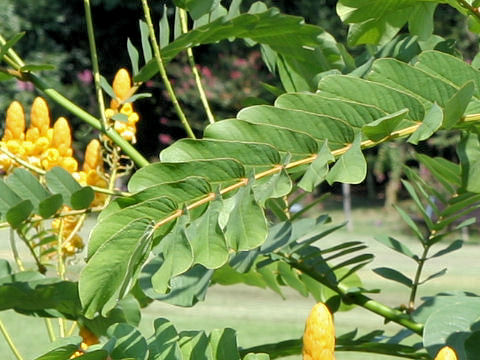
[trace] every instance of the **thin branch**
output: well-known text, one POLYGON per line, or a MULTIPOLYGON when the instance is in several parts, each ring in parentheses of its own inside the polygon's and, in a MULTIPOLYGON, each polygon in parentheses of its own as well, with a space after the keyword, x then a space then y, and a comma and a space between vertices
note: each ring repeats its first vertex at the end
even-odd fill
POLYGON ((29 250, 37 266, 38 270, 41 274, 45 274, 47 270, 47 268, 41 262, 35 251, 28 240, 21 231, 17 231, 17 233, 22 241, 23 241, 29 250))
POLYGON ((96 48, 94 30, 90 4, 90 0, 84 0, 85 16, 86 21, 87 25, 87 29, 93 72, 94 81, 99 108, 100 114, 100 118, 103 131, 107 128, 107 120, 105 114, 105 103, 102 89, 100 85, 100 76, 98 60, 97 52, 96 48))
MULTIPOLYGON (((201 101, 206 113, 208 119, 211 124, 215 122, 215 119, 210 107, 202 82, 201 77, 196 64, 192 48, 188 46, 187 51, 187 56, 192 72, 194 76, 198 92, 200 96, 201 101)), ((188 33, 188 23, 187 12, 183 9, 180 8, 179 10, 182 33, 188 33)))
POLYGON ((21 271, 25 271, 25 268, 21 259, 19 255, 18 250, 16 246, 15 239, 15 234, 14 229, 10 227, 10 235, 9 237, 11 248, 14 258, 15 261, 19 270, 21 271))
POLYGON ((462 7, 467 10, 468 13, 472 16, 474 16, 480 23, 480 12, 478 8, 474 7, 465 0, 456 0, 457 3, 462 7))
POLYGON ((153 25, 150 13, 150 9, 147 0, 142 0, 143 10, 148 27, 151 44, 154 51, 154 56, 158 67, 160 72, 161 77, 174 106, 176 112, 185 130, 189 137, 194 139, 196 138, 190 125, 180 105, 170 81, 167 74, 163 61, 153 25))
POLYGON ((12 352, 16 358, 18 360, 23 360, 23 359, 14 343, 5 326, 3 322, 3 321, 0 320, 0 330, 12 352))

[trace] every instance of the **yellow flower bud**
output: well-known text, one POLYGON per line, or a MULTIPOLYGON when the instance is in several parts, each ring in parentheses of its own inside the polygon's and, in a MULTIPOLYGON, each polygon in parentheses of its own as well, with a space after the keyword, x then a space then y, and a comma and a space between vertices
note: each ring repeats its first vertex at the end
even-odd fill
POLYGON ((37 128, 42 136, 46 136, 48 130, 50 126, 50 118, 48 106, 45 100, 40 97, 36 97, 33 103, 31 111, 31 128, 37 128))
POLYGON ((46 151, 50 145, 50 142, 47 137, 40 137, 35 143, 35 150, 37 154, 40 154, 46 151))
POLYGON ((77 171, 78 167, 78 162, 74 158, 69 156, 70 157, 66 157, 61 160, 60 165, 66 170, 71 173, 77 171))
MULTIPOLYGON (((115 94, 117 98, 117 100, 121 101, 126 100, 129 94, 131 87, 131 80, 129 72, 126 69, 122 68, 117 71, 117 72, 114 78, 112 86, 115 94)), ((111 108, 118 108, 118 104, 117 106, 111 108)))
POLYGON ((43 168, 47 170, 48 170, 55 166, 59 163, 60 159, 60 155, 57 149, 53 148, 50 148, 46 150, 46 151, 43 155, 43 157, 41 163, 43 168))
POLYGON ((76 181, 80 184, 84 186, 87 185, 86 180, 86 173, 83 171, 79 171, 81 172, 74 172, 72 175, 76 181))
POLYGON ((53 130, 52 146, 60 150, 61 144, 63 149, 71 147, 71 131, 68 122, 63 116, 57 119, 54 125, 53 130))
POLYGON ((12 164, 12 162, 11 158, 4 154, 0 153, 0 170, 6 172, 11 169, 10 168, 12 164))
POLYGON ((445 346, 440 350, 435 358, 435 360, 457 360, 457 356, 455 352, 451 347, 447 346, 445 346))
POLYGON ((139 121, 139 117, 138 113, 134 112, 130 115, 129 114, 128 120, 128 124, 130 125, 134 125, 139 121))
POLYGON ((26 135, 25 138, 27 141, 36 142, 39 137, 40 137, 40 133, 39 129, 35 127, 31 127, 26 131, 26 135))
POLYGON ((133 112, 133 107, 131 103, 127 103, 123 105, 122 106, 120 112, 120 113, 124 114, 128 116, 132 114, 133 112))
POLYGON ((303 339, 303 360, 334 360, 335 338, 335 333, 332 315, 326 306, 322 303, 317 303, 313 308, 307 319, 303 339))
POLYGON ((24 150, 22 147, 22 142, 18 140, 14 139, 13 139, 6 141, 6 146, 9 151, 14 154, 19 155, 23 155, 24 151, 24 150))
POLYGON ((30 141, 24 141, 22 145, 25 151, 25 154, 29 156, 33 155, 35 151, 35 144, 30 141))
POLYGON ((22 105, 17 101, 13 101, 10 105, 7 110, 5 132, 2 140, 7 141, 12 139, 19 140, 23 140, 25 136, 25 118, 24 111, 22 105))
POLYGON ((102 147, 99 141, 94 138, 87 146, 85 153, 85 157, 83 167, 84 171, 92 170, 96 170, 103 167, 102 147))
POLYGON ((109 108, 108 107, 105 111, 105 115, 107 119, 111 119, 115 114, 115 111, 113 109, 109 108))
POLYGON ((123 122, 116 121, 114 125, 114 129, 120 134, 127 129, 127 124, 123 122))

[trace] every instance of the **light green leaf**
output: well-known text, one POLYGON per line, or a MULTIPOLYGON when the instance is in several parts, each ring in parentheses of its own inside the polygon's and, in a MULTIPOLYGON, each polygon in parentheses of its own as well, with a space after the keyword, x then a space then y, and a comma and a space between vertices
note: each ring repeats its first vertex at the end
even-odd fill
POLYGON ((291 192, 292 188, 292 181, 284 168, 280 171, 268 177, 255 181, 253 188, 254 193, 257 201, 261 206, 264 206, 267 200, 273 198, 279 198, 287 195, 291 192))
POLYGON ((208 359, 206 356, 208 344, 208 338, 204 332, 200 331, 201 332, 183 332, 179 343, 181 347, 181 351, 183 355, 183 359, 193 360, 196 359, 200 359, 204 360, 208 359))
POLYGON ((441 347, 448 345, 454 348, 458 355, 459 359, 474 360, 477 354, 473 357, 467 357, 465 349, 465 342, 471 334, 472 325, 480 319, 480 298, 476 297, 470 297, 460 296, 456 302, 446 306, 440 307, 429 316, 425 324, 423 335, 423 341, 424 345, 431 356, 435 355, 441 347))
POLYGON ((40 202, 47 198, 49 195, 48 191, 42 186, 36 177, 31 174, 28 170, 20 168, 16 168, 11 175, 8 176, 5 181, 8 186, 15 192, 24 200, 30 200, 33 205, 35 210, 38 211, 38 207, 40 202))
POLYGON ((390 114, 377 120, 363 126, 362 131, 367 137, 369 139, 373 141, 378 141, 390 135, 397 127, 402 121, 405 117, 409 110, 407 109, 403 109, 395 113, 390 114))
POLYGON ((475 88, 473 81, 469 81, 456 93, 451 97, 445 105, 444 112, 444 120, 442 126, 447 129, 451 128, 459 122, 465 112, 468 105, 472 98, 475 88))
POLYGON ((301 110, 291 109, 281 109, 276 107, 265 105, 258 105, 243 109, 237 114, 237 118, 243 120, 253 123, 260 124, 267 124, 286 128, 300 132, 306 133, 313 137, 318 143, 323 144, 324 140, 328 139, 329 143, 334 147, 341 147, 346 143, 352 142, 354 137, 354 133, 351 125, 344 120, 324 115, 319 115, 301 110))
POLYGON ((80 274, 79 287, 80 298, 87 318, 92 318, 100 311, 104 317, 115 306, 116 302, 125 294, 128 287, 132 285, 139 268, 145 260, 152 242, 153 230, 150 219, 140 218, 124 222, 122 227, 104 242, 93 255, 80 274))
POLYGON ((410 15, 409 20, 409 30, 412 35, 417 35, 420 40, 425 40, 429 38, 432 34, 434 29, 434 13, 436 9, 437 5, 436 3, 423 2, 419 2, 410 15))
POLYGON ((130 60, 132 67, 134 77, 138 72, 139 70, 139 55, 138 51, 132 43, 130 39, 131 38, 127 38, 127 50, 130 60))
POLYGON ((153 252, 158 256, 163 256, 163 261, 162 265, 152 277, 151 281, 154 289, 160 294, 166 293, 169 288, 170 279, 185 272, 192 266, 194 258, 193 251, 185 231, 187 220, 187 216, 182 216, 177 222, 176 226, 169 234, 165 236, 159 244, 154 248, 153 252))
POLYGON ((460 159, 462 182, 462 186, 468 191, 476 193, 480 193, 480 135, 473 133, 465 133, 457 147, 457 153, 460 159))
POLYGON ((311 192, 318 185, 325 180, 328 172, 329 168, 328 164, 334 161, 335 159, 330 150, 326 140, 316 158, 313 162, 309 167, 299 183, 298 182, 298 186, 306 191, 311 192))
POLYGON ((245 171, 243 166, 238 161, 231 159, 220 159, 216 160, 207 160, 170 163, 155 163, 144 167, 137 171, 131 178, 128 184, 129 191, 133 192, 137 192, 154 185, 182 180, 193 175, 203 177, 208 180, 211 184, 217 184, 227 182, 232 182, 237 181, 245 177, 245 171))
POLYGON ((113 99, 117 98, 116 97, 115 93, 112 87, 108 82, 103 76, 100 76, 100 85, 103 90, 113 99))
POLYGON ((443 122, 444 115, 442 110, 437 104, 433 104, 433 105, 423 120, 423 121, 416 131, 408 138, 408 142, 417 145, 421 141, 425 140, 431 137, 441 126, 443 122))
POLYGON ((243 359, 244 360, 270 360, 270 356, 268 354, 262 353, 256 354, 252 353, 248 353, 243 359))
POLYGON ((149 32, 147 23, 141 20, 139 22, 139 26, 141 34, 141 41, 143 54, 145 63, 148 63, 152 58, 152 51, 149 40, 149 32))
POLYGON ((312 137, 305 133, 291 130, 286 128, 262 124, 254 124, 244 121, 235 119, 231 119, 214 123, 206 128, 204 136, 207 138, 231 140, 237 140, 249 142, 257 142, 273 145, 277 150, 299 156, 303 156, 313 154, 317 152, 317 143, 312 137))
POLYGON ((194 262, 202 265, 210 269, 218 268, 227 262, 229 256, 225 236, 219 225, 219 215, 222 208, 222 201, 217 199, 211 202, 205 213, 199 218, 192 222, 187 229, 187 235, 192 247, 194 256, 194 262))
POLYGON ((161 162, 182 162, 187 161, 210 160, 221 158, 231 158, 238 161, 247 167, 269 167, 276 164, 279 164, 281 160, 280 155, 276 149, 269 145, 263 144, 216 140, 203 139, 199 140, 189 139, 182 139, 177 141, 165 149, 160 153, 160 158, 161 162))
POLYGON ((20 71, 25 72, 39 71, 50 70, 54 70, 55 68, 55 66, 50 64, 26 64, 20 68, 20 71))
POLYGON ((14 46, 26 33, 27 32, 21 32, 16 34, 3 45, 1 46, 0 51, 0 59, 3 59, 4 55, 7 54, 8 50, 14 46))
POLYGON ((153 335, 148 339, 148 347, 151 355, 149 359, 154 360, 179 358, 177 357, 166 358, 162 355, 169 354, 173 351, 172 355, 175 356, 179 351, 177 341, 179 338, 178 334, 173 324, 166 319, 162 318, 158 318, 154 320, 154 327, 155 331, 153 335))
POLYGON ((240 189, 235 196, 235 204, 233 209, 230 214, 226 228, 225 235, 229 246, 233 249, 238 251, 249 250, 253 249, 261 245, 266 239, 268 233, 267 224, 264 212, 255 200, 251 186, 247 186, 240 189))
POLYGON ((366 161, 361 150, 361 137, 358 133, 349 150, 337 160, 335 164, 325 178, 329 184, 333 184, 335 182, 340 182, 344 183, 357 184, 361 182, 365 179, 367 167, 366 161))
POLYGON ((165 6, 164 4, 162 17, 159 23, 159 44, 161 49, 162 49, 169 44, 170 40, 170 26, 168 20, 168 15, 167 17, 168 10, 166 4, 165 6))
POLYGON ((9 209, 17 204, 21 201, 21 199, 0 177, 0 194, 1 192, 0 201, 0 215, 3 219, 4 218, 6 213, 9 209))

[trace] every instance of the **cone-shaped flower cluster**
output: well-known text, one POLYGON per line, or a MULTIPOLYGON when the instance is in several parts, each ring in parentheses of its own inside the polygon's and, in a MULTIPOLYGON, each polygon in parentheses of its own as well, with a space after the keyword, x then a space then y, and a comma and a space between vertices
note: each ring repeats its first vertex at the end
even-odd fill
MULTIPOLYGON (((70 127, 66 119, 62 117, 57 120, 52 129, 50 126, 50 118, 48 106, 43 98, 37 97, 34 101, 31 111, 29 128, 26 130, 26 124, 24 111, 22 105, 16 101, 12 102, 7 111, 6 121, 4 134, 0 142, 0 146, 7 149, 11 153, 17 157, 28 162, 32 165, 43 169, 48 170, 55 166, 60 166, 71 172, 77 171, 78 163, 73 157, 71 133, 70 127)), ((0 154, 0 170, 7 172, 11 171, 18 164, 4 153, 0 154)))
POLYGON ((83 339, 79 350, 74 353, 69 359, 73 359, 82 356, 88 348, 89 346, 94 345, 99 343, 98 337, 88 329, 84 327, 81 327, 79 333, 79 334, 82 338, 83 339))
POLYGON ((435 356, 435 360, 456 360, 458 359, 456 354, 455 352, 452 348, 448 346, 444 346, 438 353, 436 357, 435 356))
POLYGON ((115 114, 120 113, 126 115, 128 119, 126 122, 120 121, 115 121, 114 128, 125 140, 135 143, 136 141, 136 124, 139 119, 139 115, 134 111, 132 103, 125 102, 132 94, 132 81, 129 72, 122 67, 116 74, 112 85, 116 98, 111 100, 110 108, 106 109, 106 115, 107 119, 111 119, 115 114))
POLYGON ((328 308, 322 303, 317 303, 312 309, 307 319, 303 339, 303 360, 334 360, 335 338, 335 330, 332 316, 328 308))

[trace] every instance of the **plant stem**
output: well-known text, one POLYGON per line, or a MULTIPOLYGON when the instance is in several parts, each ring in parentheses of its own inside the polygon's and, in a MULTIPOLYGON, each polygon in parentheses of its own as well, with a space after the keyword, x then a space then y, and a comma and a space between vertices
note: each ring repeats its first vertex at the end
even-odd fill
POLYGON ((478 21, 480 21, 480 13, 478 9, 474 7, 465 0, 456 0, 456 1, 459 5, 467 10, 470 15, 474 16, 477 20, 478 21))
POLYGON ((90 0, 84 0, 85 16, 87 27, 88 38, 90 47, 90 51, 92 64, 94 81, 99 109, 102 128, 103 132, 107 127, 107 120, 105 114, 105 105, 103 93, 102 89, 100 85, 100 75, 98 62, 98 58, 95 41, 94 30, 91 11, 90 4, 90 0))
POLYGON ((63 259, 63 251, 62 251, 64 243, 63 240, 64 218, 61 218, 57 236, 57 273, 60 279, 64 280, 65 278, 65 265, 63 259))
POLYGON ((179 103, 173 88, 168 77, 163 61, 158 43, 156 38, 155 31, 153 25, 147 0, 142 0, 143 11, 145 16, 146 21, 148 26, 150 39, 154 54, 155 59, 160 72, 161 77, 174 106, 176 112, 185 130, 189 137, 194 139, 196 138, 190 125, 179 103))
POLYGON ((31 73, 22 73, 22 80, 32 82, 35 86, 51 99, 94 128, 102 132, 106 135, 116 144, 121 148, 123 152, 127 155, 140 167, 148 165, 149 163, 131 144, 120 136, 112 127, 108 127, 103 131, 100 121, 96 118, 66 98, 48 85, 43 80, 31 73))
POLYGON ((31 254, 34 259, 37 266, 38 270, 41 274, 45 274, 47 270, 45 266, 46 265, 43 265, 35 252, 35 251, 28 240, 21 231, 17 231, 17 233, 22 240, 25 244, 29 250, 31 254))
POLYGON ((408 307, 410 311, 414 311, 414 307, 415 299, 416 295, 420 281, 420 277, 427 257, 430 246, 426 244, 424 244, 424 249, 420 259, 418 260, 418 264, 413 283, 409 300, 409 304, 408 307))
POLYGON ((4 324, 2 320, 0 320, 0 330, 12 352, 16 358, 18 360, 23 360, 23 359, 15 345, 4 324))
POLYGON ((13 160, 31 171, 40 175, 45 175, 46 171, 37 167, 22 159, 18 157, 7 149, 1 146, 0 147, 0 152, 3 153, 9 157, 13 160))
MULTIPOLYGON (((21 67, 25 65, 25 64, 18 54, 13 50, 15 49, 10 48, 8 51, 8 53, 15 63, 18 65, 18 68, 13 67, 17 69, 21 67)), ((5 45, 7 41, 6 40, 1 34, 0 37, 0 43, 1 45, 5 45)))
POLYGON ((56 337, 53 328, 52 323, 50 318, 44 318, 44 321, 47 331, 50 341, 50 342, 54 342, 56 339, 56 337))
POLYGON ((9 239, 10 237, 10 243, 13 255, 18 268, 21 271, 25 271, 25 269, 22 261, 19 255, 18 250, 15 243, 15 233, 13 229, 13 228, 10 227, 10 234, 9 239))
MULTIPOLYGON (((187 51, 187 56, 192 72, 194 76, 198 92, 199 92, 200 98, 208 119, 211 124, 215 122, 215 119, 210 107, 206 94, 203 87, 200 74, 196 66, 192 48, 188 46, 187 51)), ((181 27, 182 29, 182 33, 188 33, 188 23, 187 12, 183 9, 179 9, 181 27)))

